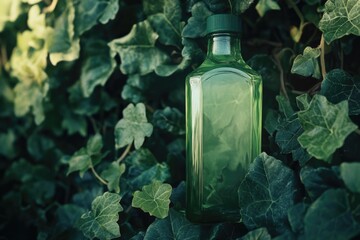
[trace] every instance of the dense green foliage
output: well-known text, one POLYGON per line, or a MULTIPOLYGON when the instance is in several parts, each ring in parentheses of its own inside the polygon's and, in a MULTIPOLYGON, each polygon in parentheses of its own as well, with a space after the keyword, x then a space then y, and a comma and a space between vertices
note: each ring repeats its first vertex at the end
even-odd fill
POLYGON ((0 238, 11 239, 180 239, 350 239, 360 236, 360 37, 360 0, 285 0, 136 0, 1 0, 0 7, 0 205, 0 238), (242 52, 247 63, 261 74, 264 82, 263 153, 255 159, 238 190, 243 223, 222 223, 211 225, 197 225, 189 223, 184 216, 185 145, 184 102, 184 77, 202 62, 206 51, 205 20, 210 14, 232 12, 240 15, 243 21, 242 52))

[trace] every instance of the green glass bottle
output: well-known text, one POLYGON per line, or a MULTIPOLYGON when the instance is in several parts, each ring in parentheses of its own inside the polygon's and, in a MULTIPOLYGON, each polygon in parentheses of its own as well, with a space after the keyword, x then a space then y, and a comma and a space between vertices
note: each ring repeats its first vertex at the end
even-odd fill
POLYGON ((261 152, 262 92, 262 84, 261 77, 244 62, 241 55, 240 40, 239 35, 241 30, 239 18, 230 14, 216 14, 207 18, 208 50, 206 59, 201 66, 187 76, 186 81, 186 203, 186 214, 189 220, 196 222, 221 222, 225 221, 236 222, 240 221, 240 210, 238 198, 238 189, 253 159, 261 152))

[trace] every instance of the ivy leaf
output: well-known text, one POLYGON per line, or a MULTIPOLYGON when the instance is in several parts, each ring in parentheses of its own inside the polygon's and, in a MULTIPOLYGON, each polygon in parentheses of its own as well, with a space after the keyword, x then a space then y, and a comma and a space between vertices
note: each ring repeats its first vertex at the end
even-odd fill
POLYGON ((238 192, 239 194, 239 204, 241 207, 241 215, 244 223, 248 229, 255 229, 259 227, 267 227, 270 233, 283 233, 288 229, 287 218, 287 211, 294 205, 297 196, 296 191, 298 185, 297 180, 293 171, 284 165, 281 161, 269 156, 265 153, 261 153, 250 166, 249 170, 241 184, 238 192))
POLYGON ((136 208, 141 208, 144 212, 148 212, 152 216, 159 218, 164 218, 168 216, 169 207, 170 201, 169 199, 171 195, 172 189, 171 185, 162 183, 158 181, 155 181, 149 185, 144 186, 141 191, 136 191, 133 196, 132 206, 136 208))
POLYGON ((238 240, 271 240, 271 237, 266 228, 258 228, 258 229, 248 232, 247 234, 242 237, 237 239, 238 240))
POLYGON ((322 82, 320 94, 324 95, 332 103, 336 104, 344 100, 348 100, 349 106, 349 115, 360 115, 360 78, 353 77, 348 73, 340 69, 334 69, 327 73, 323 82, 322 82))
POLYGON ((21 82, 16 85, 14 90, 15 96, 15 102, 14 100, 15 108, 15 116, 21 117, 28 113, 31 109, 33 114, 35 118, 35 123, 38 125, 43 122, 45 118, 43 104, 44 99, 48 91, 48 85, 46 84, 42 87, 35 83, 29 84, 21 82))
POLYGON ((16 136, 13 130, 9 129, 6 133, 0 133, 0 142, 2 143, 0 146, 0 155, 2 155, 10 159, 14 158, 17 154, 15 150, 15 146, 14 144, 16 140, 16 136))
POLYGON ((184 116, 178 109, 174 108, 167 107, 162 110, 158 110, 154 112, 152 121, 156 127, 157 127, 170 133, 181 135, 185 134, 185 130, 184 128, 185 124, 185 120, 184 116))
POLYGON ((303 220, 309 205, 302 202, 300 202, 292 207, 288 212, 288 219, 292 229, 295 233, 302 236, 304 233, 304 224, 303 220))
POLYGON ((278 95, 277 97, 276 95, 276 99, 278 103, 279 107, 279 111, 283 113, 286 119, 291 119, 294 115, 295 113, 293 109, 289 100, 282 95, 278 95))
POLYGON ((75 6, 76 15, 75 22, 75 28, 77 35, 81 35, 88 30, 100 22, 105 25, 109 20, 114 19, 119 9, 119 1, 115 0, 88 0, 86 1, 79 1, 75 6))
POLYGON ((75 14, 75 10, 73 4, 69 1, 65 1, 66 3, 62 12, 60 16, 55 20, 54 29, 53 35, 50 36, 49 43, 49 53, 65 52, 71 48, 71 44, 75 36, 74 25, 75 14))
POLYGON ((87 170, 92 167, 99 163, 101 159, 101 155, 100 155, 102 147, 103 147, 101 135, 97 134, 88 139, 87 146, 82 148, 76 152, 75 153, 70 159, 69 162, 69 168, 67 174, 68 175, 73 172, 78 171, 79 171, 81 178, 87 170))
POLYGON ((348 189, 356 193, 360 193, 360 181, 359 177, 360 169, 360 163, 342 163, 340 166, 340 175, 348 189))
POLYGON ((201 1, 193 5, 191 10, 192 16, 188 19, 188 23, 185 26, 182 32, 182 36, 186 38, 193 38, 204 37, 206 34, 206 20, 208 16, 212 15, 212 13, 207 7, 204 2, 201 1))
POLYGON ((61 123, 61 127, 67 130, 67 133, 70 135, 77 133, 79 133, 82 137, 86 136, 87 130, 87 122, 85 118, 71 111, 67 110, 66 110, 62 112, 64 117, 64 118, 61 123))
POLYGON ((169 168, 166 163, 159 163, 154 156, 148 149, 144 148, 140 148, 129 155, 125 160, 126 165, 128 169, 126 175, 127 184, 130 185, 131 189, 136 189, 136 190, 140 189, 145 185, 149 184, 155 180, 163 182, 169 179, 170 175, 169 168))
POLYGON ((310 198, 314 200, 320 196, 326 191, 332 188, 340 188, 344 186, 341 180, 334 170, 329 168, 323 167, 313 168, 309 167, 301 168, 300 174, 300 178, 305 187, 306 190, 310 198))
POLYGON ((169 214, 165 219, 156 219, 148 228, 145 234, 144 240, 155 240, 155 239, 159 240, 178 239, 195 240, 199 239, 200 233, 200 226, 191 224, 181 213, 179 213, 172 209, 170 209, 169 214))
POLYGON ((256 9, 259 14, 261 17, 264 16, 267 11, 274 10, 280 10, 280 7, 276 1, 272 0, 259 0, 259 1, 256 6, 256 9))
POLYGON ((155 33, 150 24, 146 19, 144 22, 140 22, 133 26, 129 34, 121 38, 113 40, 109 45, 115 56, 115 52, 120 55, 121 61, 120 69, 123 74, 137 74, 144 75, 149 73, 155 70, 161 65, 168 60, 167 54, 162 51, 155 46, 156 41, 159 37, 157 33, 155 33))
POLYGON ((331 189, 322 194, 316 201, 312 203, 307 211, 304 219, 305 225, 304 224, 305 235, 304 239, 314 240, 317 239, 350 239, 360 233, 360 224, 356 222, 352 214, 347 193, 342 189, 331 189))
POLYGON ((306 152, 301 146, 297 139, 303 132, 304 131, 301 126, 300 122, 298 118, 296 118, 292 120, 286 120, 283 124, 278 127, 278 130, 276 134, 275 140, 281 150, 281 153, 292 153, 293 157, 294 160, 298 160, 299 161, 301 165, 305 165, 308 160, 312 157, 308 154, 306 152))
POLYGON ((107 182, 107 186, 109 191, 115 191, 116 193, 120 193, 120 178, 125 171, 125 164, 120 164, 119 166, 119 163, 115 161, 116 162, 112 162, 101 174, 101 175, 107 182))
POLYGON ((328 0, 325 4, 325 12, 319 24, 319 28, 324 34, 325 40, 328 44, 335 40, 347 35, 352 34, 360 36, 360 2, 356 0, 328 0))
POLYGON ((296 101, 297 105, 300 110, 305 110, 309 108, 311 100, 308 94, 303 94, 301 95, 296 97, 296 101))
POLYGON ((235 13, 239 14, 245 12, 250 6, 254 1, 255 0, 231 0, 232 4, 232 8, 234 9, 235 13))
POLYGON ((116 124, 115 129, 115 136, 116 148, 121 148, 125 146, 134 142, 135 149, 139 149, 143 144, 145 137, 151 136, 153 130, 153 126, 147 121, 145 109, 145 105, 139 102, 136 106, 129 104, 123 111, 123 118, 116 124))
POLYGON ((99 85, 104 86, 107 81, 111 75, 116 66, 116 63, 114 59, 111 55, 108 47, 104 41, 92 41, 88 43, 85 49, 86 53, 86 57, 81 69, 80 83, 85 97, 89 97, 92 93, 94 91, 95 87, 99 85))
POLYGON ((123 209, 120 204, 120 196, 117 194, 106 192, 102 196, 96 197, 92 203, 92 206, 90 211, 82 215, 80 219, 76 222, 76 227, 81 230, 86 237, 91 239, 95 238, 99 238, 101 240, 105 240, 120 237, 120 231, 119 226, 117 222, 119 218, 118 212, 122 211, 123 209))
POLYGON ((178 46, 177 47, 181 48, 181 35, 183 24, 181 21, 182 14, 179 0, 161 0, 154 3, 150 1, 146 1, 148 5, 144 5, 145 11, 148 15, 148 20, 152 27, 159 35, 159 41, 166 45, 178 46), (158 6, 148 6, 152 3, 158 6), (153 11, 155 7, 158 11, 153 11), (151 10, 146 9, 151 7, 151 10))
POLYGON ((71 61, 75 60, 79 57, 80 49, 80 43, 79 39, 75 35, 74 25, 75 15, 75 9, 71 1, 67 1, 66 5, 61 14, 55 21, 54 30, 49 40, 49 54, 50 52, 49 58, 51 63, 55 66, 62 61, 71 61))
POLYGON ((291 71, 291 73, 294 73, 307 77, 311 76, 315 78, 320 79, 321 77, 320 67, 319 65, 318 58, 321 54, 321 50, 317 48, 306 47, 304 50, 303 54, 298 55, 295 59, 292 66, 291 71))
POLYGON ((334 153, 336 149, 342 146, 346 137, 358 127, 353 123, 352 123, 348 115, 348 101, 343 101, 335 105, 328 102, 324 96, 319 95, 315 95, 310 104, 308 109, 298 112, 298 116, 304 131, 298 139, 302 147, 306 148, 309 154, 319 159, 326 161, 330 161, 329 157, 334 153))

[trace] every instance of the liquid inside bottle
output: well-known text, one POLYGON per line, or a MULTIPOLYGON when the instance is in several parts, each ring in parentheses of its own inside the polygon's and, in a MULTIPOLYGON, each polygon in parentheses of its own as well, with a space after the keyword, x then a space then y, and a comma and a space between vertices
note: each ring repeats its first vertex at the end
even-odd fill
POLYGON ((249 168, 250 163, 261 151, 262 84, 261 79, 242 59, 240 52, 240 41, 237 33, 220 32, 209 35, 208 54, 206 60, 201 66, 187 77, 186 82, 186 140, 187 162, 187 206, 186 213, 188 218, 194 222, 218 222, 229 221, 236 222, 240 220, 240 210, 238 198, 238 188, 249 168))

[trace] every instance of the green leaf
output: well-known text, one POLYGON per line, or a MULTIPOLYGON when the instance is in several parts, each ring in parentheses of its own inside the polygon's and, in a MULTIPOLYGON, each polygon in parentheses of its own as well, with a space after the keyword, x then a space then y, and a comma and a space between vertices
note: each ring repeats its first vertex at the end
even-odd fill
POLYGON ((296 97, 296 101, 297 105, 300 110, 305 110, 309 108, 311 100, 308 94, 303 94, 301 95, 296 97))
POLYGON ((321 86, 320 94, 324 95, 332 103, 336 104, 344 100, 348 100, 349 106, 349 115, 360 115, 360 77, 353 77, 348 73, 340 69, 334 69, 327 73, 323 82, 321 86))
POLYGON ((140 148, 140 149, 133 152, 125 159, 125 162, 127 167, 126 182, 131 188, 136 190, 140 189, 145 185, 149 184, 155 180, 162 182, 166 181, 170 178, 170 174, 169 167, 166 163, 158 163, 154 156, 148 149, 144 148, 140 148))
POLYGON ((158 181, 155 181, 149 185, 144 186, 141 191, 136 191, 133 195, 132 206, 136 208, 141 208, 144 212, 148 212, 152 216, 159 218, 164 218, 168 216, 170 200, 169 199, 171 195, 172 189, 171 185, 162 183, 158 181))
POLYGON ((265 153, 261 153, 250 166, 249 172, 246 175, 239 188, 239 204, 241 207, 241 213, 242 219, 247 228, 251 230, 261 227, 267 227, 270 233, 283 233, 289 228, 287 222, 287 212, 295 203, 297 195, 296 190, 298 186, 297 179, 293 171, 284 165, 281 161, 269 156, 265 153))
POLYGON ((326 161, 330 161, 330 156, 334 153, 336 149, 342 146, 346 137, 358 127, 352 122, 348 116, 348 101, 343 101, 335 105, 328 102, 324 96, 319 95, 315 95, 311 102, 308 109, 298 112, 298 116, 304 131, 298 139, 302 147, 306 148, 309 154, 319 159, 326 161))
POLYGON ((87 146, 82 148, 76 152, 75 153, 70 159, 68 165, 69 163, 69 168, 67 174, 68 175, 73 172, 78 171, 79 171, 81 178, 87 170, 92 167, 99 163, 101 159, 101 150, 103 146, 102 142, 102 138, 100 134, 96 134, 89 139, 87 143, 87 146))
POLYGON ((38 125, 42 123, 45 119, 43 104, 45 96, 47 95, 48 89, 48 85, 46 84, 42 87, 35 83, 31 84, 21 82, 16 85, 14 90, 15 96, 15 102, 14 100, 15 108, 15 116, 21 117, 27 114, 31 109, 33 114, 35 118, 35 123, 38 125))
POLYGON ((82 136, 86 136, 87 131, 87 127, 88 127, 86 119, 84 117, 74 113, 75 112, 69 111, 64 111, 63 114, 64 118, 61 123, 61 127, 64 129, 66 129, 68 134, 71 135, 77 133, 78 133, 82 136))
POLYGON ((279 147, 280 147, 281 153, 292 153, 294 161, 295 160, 301 160, 301 165, 304 165, 309 159, 310 161, 311 156, 305 152, 298 141, 298 138, 303 132, 304 131, 301 126, 300 122, 298 118, 296 118, 292 120, 287 120, 280 125, 276 134, 275 140, 279 147), (302 155, 300 152, 303 151, 302 155), (297 158, 300 157, 300 159, 297 158))
POLYGON ((56 226, 62 230, 67 230, 75 225, 76 222, 81 216, 85 211, 86 210, 74 204, 65 204, 63 205, 62 205, 56 210, 55 215, 57 223, 56 226))
POLYGON ((54 31, 53 35, 50 36, 49 43, 49 53, 53 53, 64 52, 68 51, 71 47, 72 42, 75 36, 74 28, 75 10, 73 5, 70 1, 66 1, 66 3, 63 10, 61 14, 55 21, 54 27, 54 31))
POLYGON ((42 158, 46 158, 47 153, 48 153, 55 148, 55 144, 53 140, 50 138, 42 134, 37 133, 33 133, 28 137, 27 142, 27 150, 32 157, 37 160, 41 160, 42 158))
POLYGON ((304 224, 303 220, 309 205, 302 202, 300 202, 292 207, 288 212, 288 219, 290 224, 293 231, 294 232, 299 235, 303 235, 304 233, 304 224))
POLYGON ((114 59, 110 54, 110 50, 106 44, 106 42, 98 40, 99 41, 93 40, 95 41, 88 42, 85 48, 86 53, 86 57, 81 69, 80 83, 85 97, 89 97, 92 93, 94 91, 95 87, 99 85, 104 86, 107 81, 111 75, 116 66, 116 63, 114 59))
POLYGON ((162 240, 175 239, 198 240, 200 235, 200 226, 192 224, 181 214, 172 209, 170 209, 168 217, 164 219, 156 219, 148 228, 145 234, 144 240, 162 240))
POLYGON ((310 198, 314 200, 326 191, 333 188, 340 188, 344 186, 340 178, 333 169, 328 168, 324 167, 313 168, 309 167, 301 168, 300 174, 300 178, 305 187, 306 190, 310 198))
POLYGON ((152 1, 148 0, 146 5, 144 5, 145 11, 148 15, 148 20, 155 32, 159 34, 159 40, 162 44, 176 46, 181 48, 181 35, 182 29, 184 24, 181 21, 182 14, 179 0, 168 0, 152 1), (148 6, 150 5, 157 5, 155 6, 148 6), (149 7, 152 10, 148 10, 149 7))
POLYGON ((86 1, 79 1, 75 6, 76 15, 75 22, 75 27, 77 35, 81 35, 88 30, 100 22, 105 25, 109 20, 114 19, 119 9, 119 1, 115 0, 88 0, 86 1))
POLYGON ((256 9, 259 14, 261 17, 264 16, 267 11, 274 10, 280 10, 280 7, 276 1, 272 0, 259 0, 259 1, 256 6, 256 9))
POLYGON ((360 180, 359 176, 360 170, 360 163, 342 163, 340 166, 340 175, 348 189, 356 193, 360 193, 360 180))
POLYGON ((96 134, 90 138, 87 143, 86 150, 88 155, 90 156, 94 155, 99 154, 103 146, 102 140, 102 136, 100 134, 96 134))
POLYGON ((319 24, 319 29, 323 32, 325 40, 328 44, 335 40, 347 35, 352 34, 360 36, 360 2, 357 0, 328 0, 325 4, 325 12, 319 24))
POLYGON ((118 54, 120 55, 121 61, 120 69, 123 74, 137 74, 144 75, 149 73, 157 69, 161 65, 168 60, 167 54, 162 51, 155 46, 156 41, 158 38, 158 34, 154 32, 149 22, 145 20, 146 21, 140 22, 133 26, 129 34, 121 38, 113 40, 108 44, 113 52, 113 55, 118 54))
POLYGON ((352 214, 347 193, 342 189, 330 189, 323 194, 314 202, 313 202, 307 211, 304 219, 305 225, 304 227, 305 231, 305 235, 304 239, 310 240, 321 239, 351 239, 360 233, 360 224, 356 222, 352 214))
POLYGON ((99 238, 101 240, 106 240, 120 237, 120 231, 119 226, 117 222, 119 220, 119 216, 118 212, 122 211, 123 209, 120 204, 120 196, 117 194, 106 192, 101 196, 96 197, 92 203, 92 206, 90 211, 82 215, 80 219, 76 222, 76 227, 81 230, 86 237, 91 239, 95 238, 99 238))
POLYGON ((154 126, 173 134, 181 135, 185 134, 185 128, 184 130, 185 122, 185 118, 184 116, 178 109, 174 108, 167 107, 162 110, 158 110, 154 112, 152 121, 154 124, 154 126))
POLYGON ((142 146, 146 137, 150 137, 153 131, 153 127, 147 120, 146 116, 145 105, 139 102, 136 106, 129 104, 123 111, 123 118, 116 124, 115 129, 115 136, 116 148, 121 148, 125 146, 134 142, 135 149, 139 149, 142 146))
POLYGON ((9 129, 6 133, 0 133, 0 143, 2 143, 0 146, 0 155, 2 155, 10 159, 14 158, 17 154, 15 150, 15 146, 14 144, 16 140, 16 136, 13 130, 9 129))
POLYGON ((287 98, 282 95, 278 95, 277 97, 276 95, 276 99, 279 105, 279 109, 284 115, 286 119, 289 119, 294 116, 295 113, 292 107, 290 102, 287 98))
POLYGON ((319 79, 321 78, 320 66, 319 65, 318 58, 321 54, 321 50, 317 48, 306 47, 304 50, 303 54, 298 55, 295 59, 292 66, 291 71, 291 73, 294 73, 307 77, 311 76, 312 77, 319 79))
POLYGON ((204 2, 201 1, 193 5, 191 11, 192 15, 189 19, 182 32, 182 36, 186 38, 193 38, 204 37, 206 34, 206 20, 208 16, 212 15, 212 13, 207 7, 204 2))
POLYGON ((62 61, 71 61, 75 60, 79 57, 80 49, 80 44, 79 40, 75 35, 74 25, 75 15, 75 10, 73 5, 70 1, 66 1, 66 5, 61 14, 56 20, 55 22, 53 34, 50 36, 49 43, 49 51, 50 55, 49 56, 51 63, 55 66, 62 61))
POLYGON ((245 12, 250 6, 254 1, 255 0, 231 0, 233 12, 237 13, 238 14, 245 12))
POLYGON ((258 228, 258 229, 248 232, 247 234, 237 240, 271 240, 271 237, 266 228, 258 228))
POLYGON ((108 182, 107 185, 109 191, 115 191, 116 193, 120 193, 120 178, 125 171, 125 164, 120 164, 115 161, 116 162, 113 162, 101 173, 101 177, 105 179, 108 182))
POLYGON ((69 101, 71 106, 71 110, 75 113, 82 116, 84 115, 86 116, 90 116, 96 113, 100 110, 100 106, 101 100, 99 96, 99 93, 98 95, 92 94, 90 97, 86 98, 84 97, 83 92, 81 88, 80 81, 77 81, 74 85, 69 88, 68 87, 69 97, 69 101))
POLYGON ((266 115, 264 125, 264 127, 269 134, 272 135, 276 132, 281 125, 280 125, 282 120, 280 114, 276 111, 272 109, 269 109, 267 114, 266 115))
POLYGON ((91 158, 87 153, 85 148, 81 148, 81 149, 74 153, 74 155, 70 158, 69 163, 69 168, 67 174, 68 175, 73 172, 78 171, 80 172, 80 176, 83 176, 86 171, 92 166, 91 159, 91 158))

